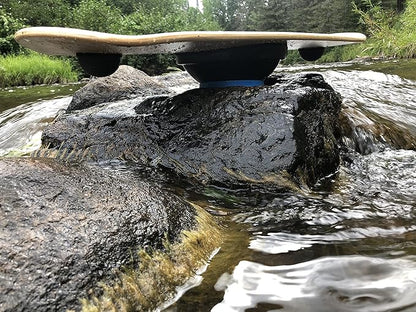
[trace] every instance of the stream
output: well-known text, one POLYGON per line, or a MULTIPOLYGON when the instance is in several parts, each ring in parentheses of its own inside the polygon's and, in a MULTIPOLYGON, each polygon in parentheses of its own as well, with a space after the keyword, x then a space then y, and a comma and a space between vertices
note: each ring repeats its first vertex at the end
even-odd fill
MULTIPOLYGON (((318 184, 314 189, 300 192, 266 193, 260 190, 248 192, 243 189, 231 191, 212 186, 196 187, 185 185, 172 185, 169 187, 188 199, 201 205, 218 217, 225 229, 224 240, 220 250, 211 260, 207 268, 190 288, 177 290, 183 295, 173 303, 160 309, 168 312, 181 311, 309 311, 314 312, 337 311, 416 311, 416 142, 412 142, 416 136, 416 61, 315 65, 278 68, 280 72, 319 72, 332 87, 342 95, 344 110, 353 117, 353 131, 343 139, 346 146, 339 172, 318 184), (380 126, 392 131, 405 131, 408 141, 400 143, 410 149, 392 148, 386 136, 377 132, 380 126)), ((43 93, 40 97, 36 88, 0 90, 0 156, 28 155, 39 147, 41 131, 71 100, 70 96, 80 85, 41 87, 43 93), (58 95, 50 95, 51 89, 60 90, 58 95)))

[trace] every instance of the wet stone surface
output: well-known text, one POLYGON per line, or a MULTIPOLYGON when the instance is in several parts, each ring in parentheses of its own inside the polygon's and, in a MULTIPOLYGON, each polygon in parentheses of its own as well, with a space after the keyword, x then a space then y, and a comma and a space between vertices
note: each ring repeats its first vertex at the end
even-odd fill
POLYGON ((149 77, 148 75, 141 71, 129 66, 121 65, 115 73, 107 77, 96 78, 75 93, 72 100, 67 109, 68 112, 87 108, 103 103, 140 96, 149 96, 161 94, 168 94, 171 92, 161 84, 149 77))
POLYGON ((311 185, 320 179, 336 171, 339 164, 339 139, 338 121, 341 104, 340 96, 324 80, 320 74, 290 74, 268 78, 266 87, 254 88, 200 89, 195 89, 173 96, 144 97, 104 104, 91 108, 63 114, 44 131, 42 139, 44 147, 69 151, 85 151, 85 157, 100 160, 120 158, 134 161, 145 166, 163 168, 187 178, 195 179, 200 182, 231 186, 250 183, 284 185, 287 178, 311 185))
POLYGON ((113 277, 114 270, 121 266, 133 264, 140 260, 137 252, 139 248, 162 248, 165 237, 174 242, 182 230, 194 228, 195 222, 195 211, 189 204, 154 184, 142 181, 127 171, 111 170, 91 165, 67 165, 61 164, 52 159, 9 159, 0 160, 0 299, 1 311, 63 311, 80 307, 79 299, 86 296, 90 289, 94 290, 98 282, 113 277))

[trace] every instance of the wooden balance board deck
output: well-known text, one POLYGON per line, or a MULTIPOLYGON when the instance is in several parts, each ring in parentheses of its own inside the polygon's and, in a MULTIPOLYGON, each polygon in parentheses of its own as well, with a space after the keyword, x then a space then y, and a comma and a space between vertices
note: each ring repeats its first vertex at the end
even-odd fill
POLYGON ((45 54, 74 56, 78 53, 97 53, 129 55, 134 54, 180 53, 205 51, 259 43, 269 43, 286 41, 289 50, 314 47, 329 47, 366 41, 366 37, 359 33, 346 33, 330 34, 312 33, 278 32, 218 31, 198 31, 165 33, 145 35, 118 35, 85 30, 54 27, 34 27, 20 30, 14 35, 17 42, 26 47, 45 54))
POLYGON ((81 65, 88 73, 98 76, 104 76, 116 71, 122 55, 153 54, 163 53, 176 55, 178 64, 183 66, 192 76, 203 84, 207 82, 218 81, 258 81, 262 80, 274 70, 280 59, 286 58, 287 50, 298 50, 303 58, 307 60, 315 60, 322 56, 325 48, 335 46, 363 42, 367 38, 361 33, 343 33, 331 34, 284 32, 211 31, 198 31, 165 33, 145 35, 118 35, 85 30, 54 27, 34 27, 20 30, 15 35, 15 40, 23 46, 41 53, 52 55, 77 56, 81 65))

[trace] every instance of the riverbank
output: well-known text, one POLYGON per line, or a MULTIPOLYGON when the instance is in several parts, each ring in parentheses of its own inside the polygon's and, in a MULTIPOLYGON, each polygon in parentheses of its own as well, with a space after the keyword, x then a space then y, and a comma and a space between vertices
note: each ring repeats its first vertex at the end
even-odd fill
POLYGON ((407 59, 416 58, 416 34, 414 30, 416 27, 416 0, 408 0, 406 3, 406 8, 404 12, 399 15, 391 11, 385 10, 379 5, 374 5, 370 0, 364 0, 368 8, 364 11, 355 7, 355 11, 360 17, 360 22, 364 27, 369 39, 363 44, 331 49, 319 60, 322 62, 328 62, 347 61, 358 57, 407 59))
POLYGON ((78 73, 73 68, 70 61, 66 59, 60 59, 34 53, 26 55, 14 55, 0 56, 0 88, 15 86, 24 86, 44 84, 65 83, 74 82, 78 81, 78 73))
MULTIPOLYGON (((354 11, 360 17, 359 21, 362 27, 362 31, 369 37, 364 43, 344 46, 340 46, 326 49, 325 54, 315 63, 324 63, 345 62, 357 59, 383 59, 387 60, 396 59, 411 59, 416 58, 416 34, 414 30, 416 27, 416 0, 408 0, 405 11, 401 14, 397 14, 396 12, 383 9, 379 4, 375 5, 369 0, 362 0, 366 6, 365 10, 359 9, 356 5, 354 11)), ((290 51, 286 59, 282 61, 282 65, 290 65, 302 63, 306 63, 299 55, 298 51, 290 51)))

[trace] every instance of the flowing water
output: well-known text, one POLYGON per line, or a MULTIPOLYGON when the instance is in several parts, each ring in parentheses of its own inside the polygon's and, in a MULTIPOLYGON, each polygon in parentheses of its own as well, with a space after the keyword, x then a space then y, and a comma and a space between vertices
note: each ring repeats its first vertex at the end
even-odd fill
POLYGON ((41 134, 44 127, 53 120, 59 111, 65 109, 69 104, 71 99, 70 95, 81 87, 81 84, 71 84, 69 85, 62 85, 23 87, 0 89, 0 156, 25 155, 40 147, 41 134))
MULTIPOLYGON (((348 148, 344 151, 343 162, 337 174, 323 181, 312 190, 272 194, 259 191, 249 193, 244 190, 231 191, 213 187, 201 189, 179 185, 173 186, 189 199, 202 205, 218 217, 224 226, 224 242, 204 273, 196 279, 197 283, 164 311, 401 311, 416 311, 416 150, 416 61, 398 63, 350 64, 280 68, 281 71, 320 72, 325 78, 343 97, 344 115, 352 129, 343 139, 348 148)), ((23 104, 0 112, 0 156, 23 150, 27 152, 36 148, 39 140, 33 138, 71 99, 67 97, 23 104)))

